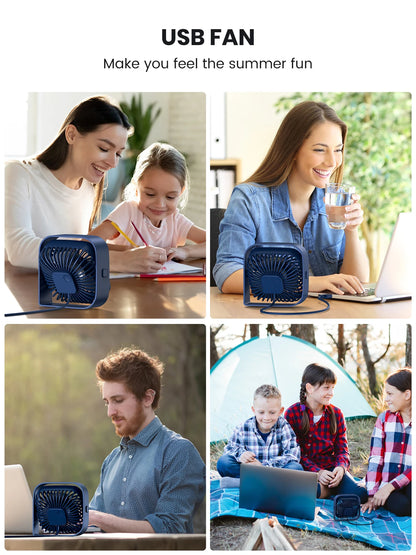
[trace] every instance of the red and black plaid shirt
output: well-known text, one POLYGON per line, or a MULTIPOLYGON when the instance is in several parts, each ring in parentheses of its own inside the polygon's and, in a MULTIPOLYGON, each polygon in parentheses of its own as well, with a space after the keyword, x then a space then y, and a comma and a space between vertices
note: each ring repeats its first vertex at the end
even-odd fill
POLYGON ((341 410, 333 405, 325 406, 322 416, 315 425, 313 421, 313 413, 307 406, 305 409, 309 417, 310 427, 309 431, 304 437, 302 434, 302 416, 303 412, 300 403, 296 403, 287 409, 285 417, 294 431, 301 449, 301 458, 300 462, 305 470, 310 471, 317 472, 322 469, 331 470, 337 466, 342 466, 347 470, 349 467, 349 453, 347 440, 345 420, 341 410), (330 413, 329 406, 333 409, 337 422, 337 430, 335 434, 331 434, 330 429, 330 413))

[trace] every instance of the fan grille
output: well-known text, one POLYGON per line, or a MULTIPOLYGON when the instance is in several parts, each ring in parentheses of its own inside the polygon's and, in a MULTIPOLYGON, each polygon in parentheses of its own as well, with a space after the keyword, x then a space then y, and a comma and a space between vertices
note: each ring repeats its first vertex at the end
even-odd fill
POLYGON ((39 267, 47 287, 51 291, 52 301, 56 304, 66 304, 70 302, 84 304, 88 304, 94 301, 96 288, 95 265, 95 258, 92 250, 88 248, 88 243, 81 247, 55 246, 46 246, 39 254, 39 267))
POLYGON ((69 534, 73 535, 79 532, 83 524, 83 500, 78 489, 70 488, 61 488, 57 489, 49 488, 45 488, 38 492, 35 499, 37 517, 41 532, 45 534, 69 534))
POLYGON ((302 258, 297 251, 282 249, 278 251, 269 249, 256 252, 252 252, 246 261, 245 269, 251 293, 255 298, 262 301, 290 303, 297 302, 302 298, 303 292, 303 277, 302 258))

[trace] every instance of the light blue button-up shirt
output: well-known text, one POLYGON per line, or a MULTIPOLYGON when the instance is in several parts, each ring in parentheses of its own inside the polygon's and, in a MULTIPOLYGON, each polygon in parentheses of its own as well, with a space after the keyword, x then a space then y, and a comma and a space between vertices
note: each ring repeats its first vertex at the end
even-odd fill
POLYGON ((321 276, 339 273, 343 261, 345 244, 345 235, 343 230, 334 230, 329 227, 324 202, 324 190, 316 188, 311 197, 310 210, 302 232, 293 216, 290 204, 287 181, 278 186, 271 187, 252 183, 244 183, 234 188, 226 211, 220 226, 219 244, 213 273, 217 286, 221 289, 224 282, 231 274, 244 267, 244 256, 247 248, 256 243, 277 242, 303 245, 308 255, 311 275, 321 276))
POLYGON ((156 533, 192 533, 192 519, 194 512, 205 496, 205 466, 198 452, 191 442, 167 428, 156 418, 133 439, 123 438, 120 443, 107 457, 102 465, 100 483, 90 504, 91 509, 134 520, 148 520, 156 533))

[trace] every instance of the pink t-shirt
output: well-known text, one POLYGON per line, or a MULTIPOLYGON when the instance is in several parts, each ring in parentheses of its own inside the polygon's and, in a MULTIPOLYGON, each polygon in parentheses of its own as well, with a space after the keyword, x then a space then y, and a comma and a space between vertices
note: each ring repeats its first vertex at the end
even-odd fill
MULTIPOLYGON (((112 221, 117 224, 124 233, 135 243, 139 246, 143 246, 143 242, 134 229, 130 222, 133 221, 148 245, 165 248, 177 247, 183 245, 193 224, 188 218, 181 214, 178 210, 174 213, 161 221, 160 227, 155 227, 151 222, 148 217, 143 214, 135 200, 123 202, 116 207, 109 215, 106 219, 112 221)), ((116 238, 108 242, 115 244, 131 246, 123 236, 120 235, 116 238)))

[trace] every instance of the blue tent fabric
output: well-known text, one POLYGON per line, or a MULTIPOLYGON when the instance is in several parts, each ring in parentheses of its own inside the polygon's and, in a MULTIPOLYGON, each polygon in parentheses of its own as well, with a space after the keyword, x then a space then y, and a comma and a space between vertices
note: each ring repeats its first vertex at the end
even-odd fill
POLYGON ((337 377, 337 382, 332 403, 341 409, 346 419, 376 417, 375 413, 361 393, 351 376, 330 356, 310 343, 296 337, 283 335, 251 339, 240 344, 228 352, 212 367, 210 375, 211 407, 210 441, 215 442, 228 438, 235 427, 250 416, 254 390, 260 385, 266 383, 274 384, 280 389, 282 396, 282 405, 286 408, 299 400, 299 392, 302 374, 308 364, 315 362, 331 369, 337 377))
MULTIPOLYGON (((362 517, 355 522, 333 521, 333 500, 316 500, 320 510, 314 521, 307 521, 274 514, 282 525, 313 531, 326 533, 341 538, 364 542, 380 549, 401 551, 411 549, 411 517, 398 517, 383 509, 371 513, 367 520, 362 517)), ((269 515, 245 509, 239 507, 239 488, 220 488, 220 481, 214 478, 211 482, 211 498, 210 515, 211 519, 224 516, 231 516, 256 519, 266 517, 269 515)))

